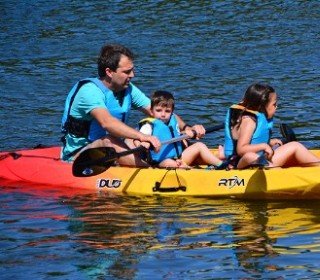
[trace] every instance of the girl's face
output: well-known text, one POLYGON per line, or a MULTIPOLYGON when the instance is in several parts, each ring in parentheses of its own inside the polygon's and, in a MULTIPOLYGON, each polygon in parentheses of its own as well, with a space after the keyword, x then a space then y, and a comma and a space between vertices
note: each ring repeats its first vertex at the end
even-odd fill
POLYGON ((277 94, 275 93, 271 93, 269 96, 269 100, 267 104, 265 110, 266 108, 267 118, 270 119, 274 116, 274 115, 276 111, 277 107, 277 94))
POLYGON ((173 111, 172 107, 165 107, 158 105, 157 105, 152 108, 152 113, 154 118, 161 120, 165 123, 168 123, 170 119, 171 115, 173 111))

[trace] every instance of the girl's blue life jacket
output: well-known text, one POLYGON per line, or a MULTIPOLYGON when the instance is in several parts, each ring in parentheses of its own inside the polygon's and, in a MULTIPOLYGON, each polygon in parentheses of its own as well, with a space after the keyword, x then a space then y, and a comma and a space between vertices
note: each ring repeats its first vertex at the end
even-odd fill
MULTIPOLYGON (((256 118, 256 124, 257 122, 256 128, 253 135, 250 143, 252 144, 269 143, 273 126, 273 119, 267 119, 265 114, 260 112, 246 109, 245 107, 237 104, 231 106, 228 110, 225 121, 225 141, 224 145, 225 153, 226 157, 230 157, 237 154, 236 150, 237 140, 232 139, 231 128, 231 116, 233 112, 237 110, 253 116, 256 118)), ((263 154, 262 150, 259 154, 263 154)))

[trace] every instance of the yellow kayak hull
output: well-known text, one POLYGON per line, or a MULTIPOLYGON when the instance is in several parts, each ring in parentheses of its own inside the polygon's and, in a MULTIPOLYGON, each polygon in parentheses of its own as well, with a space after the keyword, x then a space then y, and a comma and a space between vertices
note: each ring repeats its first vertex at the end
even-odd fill
MULTIPOLYGON (((180 169, 169 170, 156 168, 111 167, 101 174, 90 177, 73 177, 71 169, 72 165, 59 160, 60 147, 51 147, 51 148, 17 151, 13 153, 5 152, 0 153, 0 186, 29 186, 50 189, 56 188, 78 190, 98 191, 136 195, 199 196, 214 197, 218 198, 227 197, 258 199, 320 199, 320 167, 303 167, 260 169, 234 170, 219 170, 193 169, 188 170, 180 169)), ((312 150, 315 154, 320 155, 320 150, 312 150)))
POLYGON ((138 169, 126 168, 110 168, 109 171, 90 179, 95 184, 101 189, 105 189, 125 193, 139 195, 152 195, 156 194, 202 196, 227 197, 264 198, 282 198, 286 199, 293 198, 320 198, 320 186, 319 167, 296 167, 298 168, 276 169, 271 169, 225 170, 205 170, 201 169, 181 170, 138 169))

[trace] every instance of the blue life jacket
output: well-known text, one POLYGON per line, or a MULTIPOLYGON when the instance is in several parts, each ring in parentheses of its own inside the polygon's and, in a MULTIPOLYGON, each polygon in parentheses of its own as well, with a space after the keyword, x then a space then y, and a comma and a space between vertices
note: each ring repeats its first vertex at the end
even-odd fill
MULTIPOLYGON (((271 132, 273 125, 273 119, 267 119, 265 114, 257 111, 249 110, 244 107, 240 105, 232 105, 228 110, 225 121, 225 142, 224 146, 225 152, 226 157, 229 157, 233 155, 237 155, 236 149, 237 141, 232 138, 231 129, 231 114, 232 110, 237 110, 244 111, 252 115, 256 118, 256 128, 252 137, 250 144, 269 143, 271 136, 271 132)), ((258 154, 263 153, 263 150, 258 154)))
POLYGON ((105 86, 98 78, 88 78, 78 82, 72 89, 69 93, 65 104, 65 108, 62 120, 62 132, 66 134, 66 133, 70 133, 76 137, 81 137, 86 138, 90 141, 94 141, 106 135, 106 131, 101 127, 95 119, 88 121, 83 120, 75 118, 70 115, 71 107, 73 103, 75 97, 80 88, 85 84, 91 82, 95 84, 105 95, 105 104, 108 109, 109 113, 114 117, 126 123, 128 119, 128 114, 131 108, 132 98, 131 93, 132 87, 131 85, 125 90, 122 105, 120 105, 119 101, 115 97, 112 91, 105 86))
MULTIPOLYGON (((147 118, 140 121, 139 124, 140 128, 144 123, 149 123, 153 126, 152 134, 158 138, 162 142, 180 136, 180 132, 177 119, 173 113, 168 124, 166 124, 162 121, 154 118, 147 118)), ((160 151, 157 153, 151 150, 150 155, 153 163, 159 163, 165 159, 170 159, 168 158, 175 159, 180 158, 183 150, 183 146, 181 141, 165 145, 162 145, 160 151)))

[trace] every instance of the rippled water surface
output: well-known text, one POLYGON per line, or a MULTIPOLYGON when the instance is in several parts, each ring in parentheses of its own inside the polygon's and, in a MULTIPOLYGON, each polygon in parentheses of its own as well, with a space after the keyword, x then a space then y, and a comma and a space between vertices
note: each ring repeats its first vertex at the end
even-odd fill
MULTIPOLYGON (((130 47, 136 55, 136 71, 135 84, 148 94, 157 89, 165 89, 173 92, 178 102, 177 111, 188 123, 218 124, 223 121, 227 107, 240 99, 246 88, 253 82, 262 81, 271 84, 281 97, 275 123, 286 122, 293 127, 299 139, 310 148, 319 148, 319 68, 320 1, 63 1, 0 1, 0 85, 1 89, 0 110, 0 150, 31 147, 37 144, 58 144, 60 136, 60 121, 66 94, 78 79, 96 75, 96 60, 100 47, 106 42, 118 42, 130 47)), ((101 194, 75 195, 21 190, 18 185, 15 190, 0 188, 0 274, 5 279, 157 279, 268 278, 278 279, 319 278, 319 208, 317 202, 276 202, 147 197, 110 197, 101 194)), ((222 131, 206 135, 205 142, 212 147, 223 142, 222 131)), ((134 111, 131 120, 133 126, 142 116, 134 111)))
POLYGON ((319 238, 319 211, 317 202, 300 203, 251 201, 247 202, 223 200, 147 197, 107 197, 103 195, 77 196, 73 197, 35 196, 29 193, 14 194, 3 192, 1 199, 1 245, 0 270, 5 280, 15 276, 22 277, 27 274, 30 279, 48 278, 77 279, 198 279, 231 278, 291 279, 299 275, 306 278, 319 276, 318 259, 320 247, 319 238))

